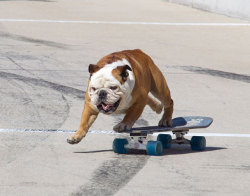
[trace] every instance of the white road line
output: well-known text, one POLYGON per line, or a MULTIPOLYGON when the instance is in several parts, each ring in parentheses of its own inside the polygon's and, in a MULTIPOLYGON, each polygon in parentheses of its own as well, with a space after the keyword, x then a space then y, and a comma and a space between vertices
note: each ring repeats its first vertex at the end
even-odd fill
POLYGON ((206 136, 210 137, 208 136, 217 137, 235 137, 246 138, 244 137, 250 138, 250 134, 241 134, 225 133, 190 133, 186 135, 189 136, 204 136, 208 137, 206 136))
MULTIPOLYGON (((57 132, 62 133, 73 133, 77 130, 68 130, 52 129, 0 129, 0 133, 9 132, 54 132, 59 133, 57 132)), ((118 134, 118 133, 113 131, 107 130, 89 130, 88 133, 99 134, 118 134)))
MULTIPOLYGON (((199 136, 216 137, 235 137, 246 138, 250 138, 250 134, 243 134, 225 133, 188 133, 187 136, 199 136)), ((76 131, 72 130, 66 130, 48 129, 0 129, 0 133, 9 132, 51 132, 72 133, 76 131)), ((96 134, 106 134, 115 135, 120 133, 118 133, 113 131, 107 130, 91 130, 87 133, 96 134)), ((169 132, 163 132, 160 134, 169 134, 169 132)), ((155 135, 159 134, 160 133, 155 133, 155 135)))
POLYGON ((72 130, 66 130, 50 129, 0 129, 0 133, 3 132, 61 132, 72 133, 76 131, 72 130))
POLYGON ((45 20, 25 19, 0 19, 0 22, 23 22, 42 23, 66 23, 85 24, 109 24, 128 25, 154 25, 173 26, 250 26, 250 23, 188 23, 190 22, 185 23, 165 22, 151 22, 125 21, 95 21, 75 20, 45 20))

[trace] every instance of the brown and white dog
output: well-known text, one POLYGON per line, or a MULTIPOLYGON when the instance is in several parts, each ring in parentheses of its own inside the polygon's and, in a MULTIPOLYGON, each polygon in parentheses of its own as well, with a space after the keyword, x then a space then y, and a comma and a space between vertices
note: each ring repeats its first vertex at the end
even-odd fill
POLYGON ((173 104, 168 86, 163 75, 151 58, 140 50, 136 49, 137 50, 127 50, 113 53, 104 57, 98 61, 96 65, 90 64, 89 69, 90 77, 88 82, 88 86, 85 97, 85 103, 80 125, 76 133, 67 140, 68 143, 73 144, 79 143, 82 139, 87 134, 88 130, 97 117, 100 112, 106 114, 118 114, 125 113, 125 116, 123 120, 113 128, 117 132, 131 129, 135 122, 141 115, 145 106, 148 105, 157 113, 161 113, 163 106, 164 108, 164 112, 158 126, 171 126, 172 122, 173 104), (161 103, 149 96, 150 91, 161 103))

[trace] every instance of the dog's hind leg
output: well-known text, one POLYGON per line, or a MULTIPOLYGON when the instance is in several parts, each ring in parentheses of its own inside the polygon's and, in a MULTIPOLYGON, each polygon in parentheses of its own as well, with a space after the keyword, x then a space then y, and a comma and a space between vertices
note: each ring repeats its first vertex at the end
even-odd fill
POLYGON ((147 105, 149 105, 151 109, 157 113, 158 114, 160 114, 161 113, 163 108, 163 104, 159 102, 149 95, 148 96, 147 105))
POLYGON ((152 66, 151 64, 151 69, 153 68, 152 72, 151 70, 152 78, 151 89, 150 91, 156 98, 160 100, 163 105, 164 109, 164 112, 162 117, 160 121, 159 122, 159 126, 172 126, 172 122, 173 106, 174 104, 170 94, 170 90, 169 89, 166 81, 162 73, 157 66, 153 64, 152 66))

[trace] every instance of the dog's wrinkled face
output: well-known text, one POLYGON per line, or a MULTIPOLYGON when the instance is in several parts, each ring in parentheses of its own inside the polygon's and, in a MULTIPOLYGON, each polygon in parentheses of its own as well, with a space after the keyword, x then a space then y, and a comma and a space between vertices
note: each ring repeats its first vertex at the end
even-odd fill
POLYGON ((129 62, 125 59, 121 61, 117 61, 106 65, 102 68, 100 68, 96 65, 89 65, 89 71, 91 75, 89 83, 88 91, 92 104, 96 106, 99 111, 106 114, 110 114, 115 112, 119 113, 128 108, 131 100, 131 93, 133 89, 135 81, 134 80, 134 75, 130 66, 129 62))

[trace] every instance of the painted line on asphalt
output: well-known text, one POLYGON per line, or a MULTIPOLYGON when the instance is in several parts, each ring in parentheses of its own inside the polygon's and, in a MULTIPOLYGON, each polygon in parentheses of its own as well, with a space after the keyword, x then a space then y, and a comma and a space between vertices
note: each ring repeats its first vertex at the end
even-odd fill
MULTIPOLYGON (((68 130, 52 129, 0 129, 0 133, 3 132, 47 132, 66 133, 73 133, 76 131, 72 130, 68 130)), ((188 133, 187 136, 198 136, 217 137, 235 137, 246 138, 244 137, 250 138, 250 134, 243 134, 225 133, 188 133)), ((114 131, 106 130, 91 130, 87 132, 91 134, 102 134, 117 135, 122 135, 120 134, 128 135, 125 133, 118 133, 114 131)), ((171 134, 168 132, 161 132, 161 134, 171 134)), ((154 135, 158 135, 160 133, 154 133, 154 135)), ((171 135, 173 135, 172 132, 171 135)))
POLYGON ((102 24, 129 25, 154 25, 173 26, 238 26, 250 26, 250 23, 194 23, 186 22, 188 23, 164 22, 149 22, 129 21, 96 21, 76 20, 44 20, 26 19, 0 19, 0 22, 23 22, 42 23, 66 23, 85 24, 102 24))
POLYGON ((190 133, 186 135, 189 136, 206 136, 210 137, 208 136, 215 137, 238 137, 242 138, 249 137, 250 139, 250 134, 241 134, 225 133, 190 133))
MULTIPOLYGON (((75 130, 68 130, 52 129, 0 129, 0 133, 3 132, 48 132, 65 133, 73 133, 77 131, 75 130)), ((113 131, 97 130, 89 130, 88 133, 99 134, 120 134, 118 133, 113 131)))
POLYGON ((50 129, 0 129, 0 133, 3 132, 62 132, 71 133, 76 131, 73 130, 66 130, 50 129))

